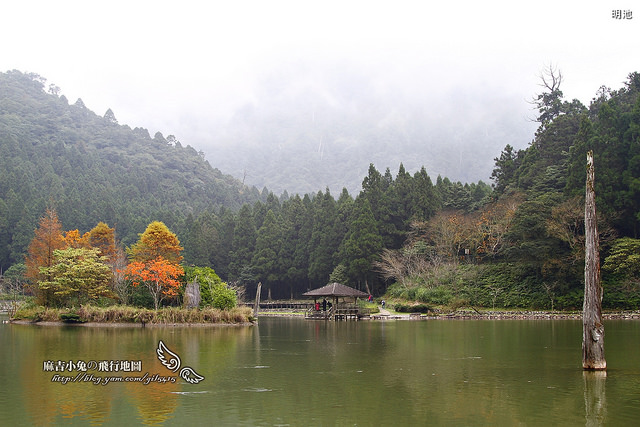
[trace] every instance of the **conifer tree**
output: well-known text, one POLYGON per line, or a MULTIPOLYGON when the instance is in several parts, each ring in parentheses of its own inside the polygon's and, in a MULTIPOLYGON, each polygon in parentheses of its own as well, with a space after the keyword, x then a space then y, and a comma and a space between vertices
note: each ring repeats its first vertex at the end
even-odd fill
POLYGON ((257 232, 255 251, 252 260, 252 265, 259 281, 262 281, 266 288, 273 292, 275 284, 284 273, 279 270, 280 265, 278 255, 281 251, 282 245, 282 232, 275 215, 271 209, 266 214, 263 224, 257 232))
POLYGON ((355 210, 353 220, 350 225, 349 231, 342 244, 341 249, 341 258, 347 268, 347 273, 353 282, 360 283, 365 282, 367 292, 370 293, 369 284, 370 274, 372 270, 373 262, 378 258, 383 246, 381 237, 378 231, 369 203, 367 199, 358 198, 355 203, 355 210))
POLYGON ((284 274, 283 278, 289 289, 289 294, 293 297, 294 293, 301 293, 307 290, 305 286, 307 280, 308 258, 308 229, 307 225, 311 223, 308 221, 306 208, 301 198, 297 195, 282 203, 282 230, 283 240, 279 256, 279 268, 284 274))
POLYGON ((318 192, 313 202, 313 225, 309 247, 309 278, 313 285, 319 286, 327 284, 330 274, 335 266, 333 256, 339 246, 342 236, 338 234, 336 225, 338 221, 336 204, 328 189, 324 193, 318 192))
POLYGON ((235 279, 239 279, 242 275, 246 279, 251 279, 246 274, 250 269, 253 252, 255 247, 256 233, 255 222, 254 224, 251 208, 247 205, 243 205, 236 218, 232 242, 230 257, 229 274, 235 279))
POLYGON ((28 253, 25 259, 26 271, 26 277, 31 281, 31 285, 39 303, 45 305, 50 304, 53 300, 53 292, 49 290, 40 290, 37 285, 41 280, 52 280, 51 274, 43 274, 40 269, 51 267, 54 263, 54 250, 65 248, 65 242, 62 233, 62 226, 54 208, 47 208, 44 215, 40 220, 38 228, 35 231, 35 235, 28 247, 28 253))

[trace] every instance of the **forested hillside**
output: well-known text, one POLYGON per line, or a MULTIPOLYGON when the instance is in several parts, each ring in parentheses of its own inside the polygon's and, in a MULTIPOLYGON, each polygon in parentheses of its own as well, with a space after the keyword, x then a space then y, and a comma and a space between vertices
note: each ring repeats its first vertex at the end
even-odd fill
POLYGON ((80 99, 71 106, 64 96, 58 96, 59 89, 54 86, 44 88, 45 80, 37 75, 13 71, 0 74, 0 270, 5 270, 12 264, 21 261, 39 219, 48 204, 57 210, 64 227, 88 231, 100 220, 117 227, 117 236, 126 244, 133 242, 151 219, 160 219, 177 228, 188 215, 223 206, 236 209, 245 203, 256 202, 262 195, 254 188, 247 188, 239 181, 211 167, 202 154, 189 146, 183 147, 175 138, 157 133, 152 138, 147 130, 119 125, 111 109, 102 118, 86 108, 80 99))
POLYGON ((357 196, 345 190, 335 197, 329 190, 298 196, 263 194, 247 189, 211 168, 195 151, 158 134, 151 139, 146 131, 119 126, 110 112, 102 118, 54 94, 45 94, 38 78, 17 73, 2 74, 1 121, 0 237, 3 263, 18 262, 46 205, 55 205, 66 229, 88 230, 99 220, 115 226, 118 236, 130 245, 149 220, 163 220, 175 231, 184 247, 184 263, 214 268, 222 279, 247 288, 249 297, 259 281, 263 283, 263 295, 278 298, 296 297, 307 290, 335 280, 378 295, 434 305, 580 308, 582 299, 584 259, 584 192, 586 151, 594 150, 605 307, 636 307, 640 302, 640 82, 640 74, 632 73, 621 89, 601 88, 588 107, 575 100, 566 101, 560 89, 561 76, 549 69, 544 90, 536 99, 539 127, 529 148, 517 151, 508 144, 495 160, 493 187, 481 182, 466 185, 437 175, 434 182, 425 167, 410 175, 401 164, 396 174, 370 166, 357 196))

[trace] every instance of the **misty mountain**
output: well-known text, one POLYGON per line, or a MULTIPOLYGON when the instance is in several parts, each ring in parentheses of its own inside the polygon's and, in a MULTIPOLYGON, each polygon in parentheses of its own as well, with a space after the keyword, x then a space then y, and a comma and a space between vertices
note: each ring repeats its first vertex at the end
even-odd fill
POLYGON ((345 187, 353 194, 360 190, 361 181, 371 162, 380 170, 388 168, 395 172, 401 162, 411 174, 424 166, 430 175, 448 177, 452 180, 465 182, 488 181, 494 166, 494 159, 507 144, 523 149, 531 140, 536 126, 527 116, 531 113, 531 106, 518 96, 510 93, 500 93, 499 82, 490 82, 484 87, 468 87, 463 83, 435 91, 419 85, 408 88, 401 74, 394 80, 388 76, 337 67, 332 70, 311 68, 308 64, 289 64, 264 77, 253 90, 251 98, 223 124, 213 125, 215 130, 207 135, 192 135, 193 143, 215 157, 215 166, 260 188, 265 186, 277 194, 283 191, 302 194, 330 188, 335 194, 345 187))
POLYGON ((215 169, 191 145, 184 146, 173 137, 156 133, 152 138, 146 129, 119 125, 112 110, 101 117, 88 109, 80 99, 71 105, 64 96, 58 96, 56 87, 44 88, 44 79, 37 75, 13 71, 0 74, 0 269, 21 258, 46 204, 56 208, 64 227, 79 228, 81 232, 89 231, 100 220, 117 227, 118 238, 129 245, 150 220, 160 219, 173 226, 190 214, 197 215, 203 211, 223 207, 235 209, 246 203, 252 203, 263 198, 258 189, 245 186, 238 180, 215 169))

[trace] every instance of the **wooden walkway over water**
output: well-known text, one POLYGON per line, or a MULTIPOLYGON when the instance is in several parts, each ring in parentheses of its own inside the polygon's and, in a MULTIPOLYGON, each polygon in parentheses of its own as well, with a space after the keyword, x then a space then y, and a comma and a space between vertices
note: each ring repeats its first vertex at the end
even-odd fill
MULTIPOLYGON (((276 301, 260 301, 259 306, 260 310, 279 310, 277 309, 289 310, 304 311, 314 307, 313 303, 309 302, 298 302, 276 301)), ((255 304, 253 303, 244 303, 243 305, 253 308, 255 304)))
MULTIPOLYGON (((266 312, 282 310, 283 311, 295 311, 304 312, 305 318, 311 320, 332 320, 336 321, 343 320, 362 320, 370 318, 370 310, 365 308, 358 307, 351 304, 339 305, 337 308, 329 307, 325 310, 315 310, 315 303, 309 302, 273 301, 259 302, 259 309, 266 312)), ((255 306, 251 303, 243 303, 250 308, 255 306)))
POLYGON ((309 320, 332 320, 336 321, 345 320, 364 320, 370 318, 370 313, 368 309, 355 306, 343 306, 335 308, 332 307, 326 310, 317 310, 313 307, 309 309, 305 315, 305 318, 309 320))

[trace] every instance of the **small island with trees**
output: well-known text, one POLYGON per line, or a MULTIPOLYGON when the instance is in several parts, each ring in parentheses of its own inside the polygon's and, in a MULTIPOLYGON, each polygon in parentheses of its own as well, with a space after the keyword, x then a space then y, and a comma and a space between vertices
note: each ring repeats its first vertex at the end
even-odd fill
POLYGON ((11 314, 13 319, 34 322, 60 322, 81 324, 89 322, 118 324, 125 323, 150 324, 245 324, 255 321, 248 308, 237 306, 237 293, 220 279, 213 269, 206 267, 182 266, 181 246, 177 236, 168 229, 164 223, 157 221, 150 223, 137 242, 126 250, 116 244, 115 229, 101 222, 88 232, 81 235, 77 229, 63 232, 55 210, 48 208, 39 223, 25 259, 26 289, 34 298, 30 303, 15 307, 11 314), (194 290, 197 298, 185 299, 182 306, 185 287, 194 290))

